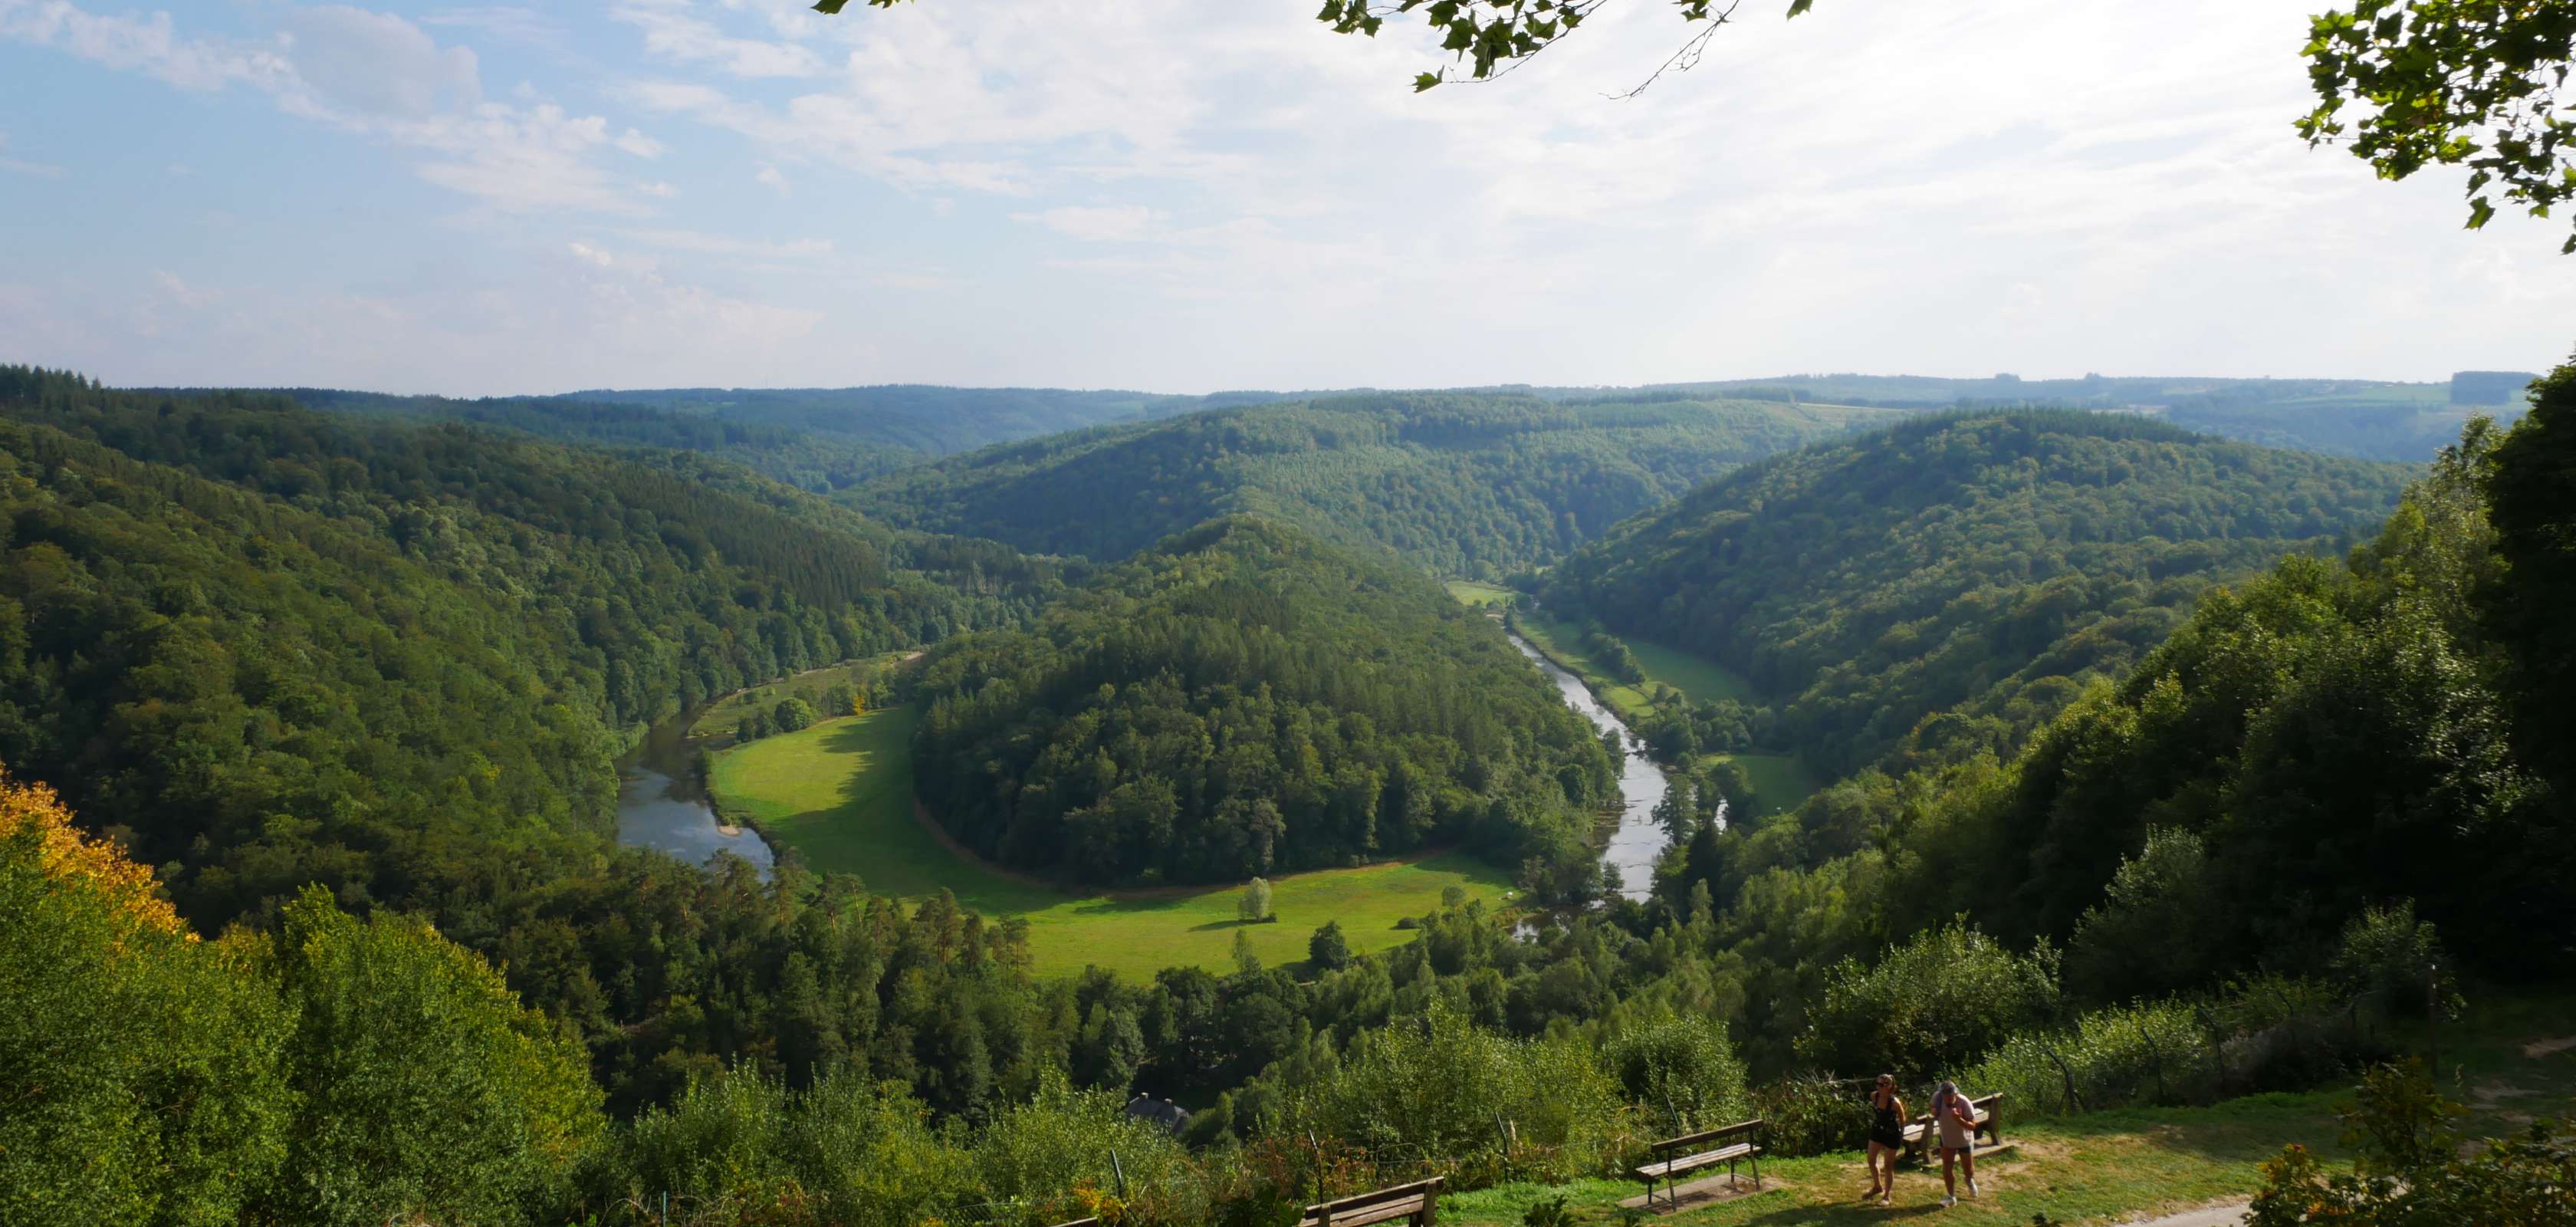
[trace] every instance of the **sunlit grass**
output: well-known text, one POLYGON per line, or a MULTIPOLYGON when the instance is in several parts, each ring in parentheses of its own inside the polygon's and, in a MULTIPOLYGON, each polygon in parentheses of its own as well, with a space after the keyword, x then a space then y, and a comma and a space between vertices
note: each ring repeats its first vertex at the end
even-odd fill
POLYGON ((1398 945, 1414 936, 1396 922, 1437 910, 1444 890, 1454 884, 1491 907, 1504 905, 1511 883, 1504 872, 1462 853, 1273 878, 1275 922, 1246 926, 1236 918, 1240 886, 1115 893, 1062 891, 1029 877, 999 872, 954 850, 915 816, 908 746, 917 717, 911 709, 893 709, 823 723, 797 733, 766 738, 715 756, 709 784, 720 808, 752 817, 773 842, 796 849, 812 869, 856 874, 875 892, 914 901, 950 889, 962 905, 991 919, 1027 919, 1036 969, 1042 975, 1065 974, 1096 964, 1141 981, 1164 967, 1187 965, 1230 970, 1235 932, 1247 931, 1255 954, 1271 966, 1303 961, 1313 930, 1338 920, 1354 952, 1368 952, 1398 945))

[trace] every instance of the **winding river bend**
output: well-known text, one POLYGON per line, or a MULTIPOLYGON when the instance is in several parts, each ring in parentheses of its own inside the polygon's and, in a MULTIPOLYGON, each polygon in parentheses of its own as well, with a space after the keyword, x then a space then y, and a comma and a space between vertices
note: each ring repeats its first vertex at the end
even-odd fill
MULTIPOLYGON (((774 864, 774 852, 754 830, 726 831, 696 778, 696 753, 687 736, 699 713, 693 711, 651 727, 641 745, 618 763, 622 787, 617 806, 617 839, 623 845, 655 848, 696 864, 710 861, 720 852, 730 852, 754 864, 765 876, 774 864)), ((1573 675, 1549 660, 1522 637, 1512 633, 1509 640, 1555 685, 1564 701, 1604 733, 1616 732, 1622 751, 1620 766, 1621 811, 1602 852, 1602 861, 1617 868, 1623 896, 1641 900, 1650 893, 1654 866, 1666 843, 1666 834, 1652 815, 1669 788, 1667 776, 1639 747, 1633 733, 1573 675)))
POLYGON ((1578 678, 1552 662, 1518 634, 1508 635, 1512 643, 1554 683, 1566 703, 1589 720, 1600 732, 1616 732, 1622 751, 1619 776, 1623 804, 1617 823, 1603 849, 1602 860, 1619 871, 1622 895, 1632 899, 1645 899, 1651 891, 1654 866, 1667 842, 1666 833, 1652 816, 1670 785, 1662 770, 1644 753, 1631 731, 1601 703, 1578 678))
POLYGON ((743 827, 728 835, 696 779, 695 749, 686 736, 700 713, 694 710, 650 727, 642 744, 618 764, 621 786, 617 809, 617 840, 622 845, 654 848, 695 864, 707 863, 720 852, 730 852, 754 864, 766 877, 774 865, 774 853, 758 833, 743 827))

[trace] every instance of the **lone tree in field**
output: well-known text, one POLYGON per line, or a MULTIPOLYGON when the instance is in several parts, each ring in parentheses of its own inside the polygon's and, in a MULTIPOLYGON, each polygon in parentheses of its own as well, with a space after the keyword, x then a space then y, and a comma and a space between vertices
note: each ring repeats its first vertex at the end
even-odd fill
POLYGON ((1245 923, 1261 923, 1273 919, 1272 887, 1264 878, 1254 877, 1247 885, 1239 903, 1239 917, 1245 923))
POLYGON ((1346 936, 1337 921, 1329 921, 1311 936, 1309 944, 1310 964, 1318 971, 1340 970, 1349 966, 1354 960, 1346 936))

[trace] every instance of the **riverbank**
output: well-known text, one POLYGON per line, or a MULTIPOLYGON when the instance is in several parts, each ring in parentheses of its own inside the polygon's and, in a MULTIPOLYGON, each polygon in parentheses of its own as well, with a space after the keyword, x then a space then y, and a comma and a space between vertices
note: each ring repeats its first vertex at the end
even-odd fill
MULTIPOLYGON (((1651 712, 1653 689, 1666 686, 1693 701, 1730 700, 1757 707, 1762 701, 1747 679, 1715 663, 1668 645, 1637 639, 1624 640, 1646 676, 1642 684, 1622 683, 1580 649, 1578 628, 1523 607, 1508 614, 1508 624, 1549 662, 1578 678, 1594 698, 1630 725, 1651 712)), ((1693 767, 1731 761, 1741 768, 1763 811, 1795 808, 1825 784, 1794 753, 1746 752, 1703 754, 1693 767)), ((1447 586, 1454 598, 1499 618, 1515 593, 1499 586, 1473 581, 1450 581, 1447 586)), ((1679 766, 1665 761, 1668 770, 1679 766)))

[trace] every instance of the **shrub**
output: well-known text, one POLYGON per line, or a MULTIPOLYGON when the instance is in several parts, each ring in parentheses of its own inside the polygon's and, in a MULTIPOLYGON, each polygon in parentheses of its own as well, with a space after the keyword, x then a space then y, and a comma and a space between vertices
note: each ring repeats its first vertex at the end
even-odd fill
POLYGON ((1523 1178, 1596 1174, 1622 1138, 1619 1086, 1601 1069, 1592 1047, 1570 1037, 1523 1042, 1474 1026, 1438 997, 1425 1015, 1364 1034, 1335 1070, 1300 1089, 1286 1103, 1278 1132, 1292 1138, 1310 1131, 1358 1154, 1372 1178, 1441 1162, 1499 1171, 1498 1117, 1516 1128, 1512 1169, 1523 1178))
POLYGON ((1754 1109, 1765 1122, 1763 1143, 1772 1153, 1785 1157, 1816 1155, 1856 1149, 1865 1137, 1871 1119, 1866 1094, 1824 1077, 1803 1076, 1784 1079, 1764 1086, 1754 1093, 1754 1109))
POLYGON ((2560 1227, 2576 1224, 2576 1133, 2543 1120, 2531 1123, 2519 1138, 2491 1139, 2475 1149, 2465 1148, 2451 1124, 2463 1110, 2439 1098, 2420 1067, 2411 1061, 2402 1067, 2382 1066, 2366 1074, 2357 1101, 2343 1109, 2344 1144, 2358 1153, 2351 1173, 2329 1175, 2310 1153, 2295 1144, 2263 1166, 2264 1184, 2249 1210, 2248 1227, 2289 1227, 2322 1222, 2361 1227, 2401 1227, 2422 1223, 2483 1223, 2560 1227))
POLYGON ((2056 955, 2043 944, 2030 955, 2016 955, 1959 920, 1890 949, 1874 967, 1849 958, 1829 973, 1824 996, 1798 1046, 1799 1055, 1817 1068, 1854 1075, 1890 1069, 1908 1077, 1960 1068, 2013 1035, 2041 1023, 2054 1012, 2058 996, 2056 955))
POLYGON ((1344 969, 1352 963, 1353 957, 1347 939, 1337 921, 1329 921, 1312 935, 1309 944, 1309 960, 1314 970, 1320 972, 1344 969))
POLYGON ((800 696, 792 696, 777 703, 771 713, 772 723, 779 732, 790 733, 802 730, 814 724, 819 717, 813 705, 806 699, 800 696))
POLYGON ((1629 1102, 1643 1107, 1656 1130, 1675 1133, 1732 1123, 1751 1115, 1744 1067, 1732 1049, 1722 1025, 1712 1021, 1670 1016, 1618 1034, 1606 1047, 1603 1056, 1629 1102))
POLYGON ((1253 877, 1246 886, 1238 904, 1239 918, 1245 923, 1262 923, 1273 919, 1273 889, 1265 878, 1253 877))
POLYGON ((2076 1108, 2087 1111, 2126 1106, 2210 1103, 2220 1096, 2218 1053, 2192 1007, 2168 1002, 2098 1010, 2082 1016, 2072 1030, 2014 1035, 1980 1062, 1956 1073, 1961 1087, 1973 1096, 1999 1092, 2021 1113, 2050 1115, 2076 1108), (2077 1103, 2067 1100, 2071 1082, 2077 1103))
POLYGON ((2331 968, 2338 986, 2384 1018, 2421 1020, 2427 1012, 2428 992, 2434 995, 2445 1017, 2456 1017, 2462 1004, 2450 975, 2437 969, 2447 964, 2433 924, 2417 921, 2411 899, 2389 908, 2368 907, 2346 924, 2331 968))

